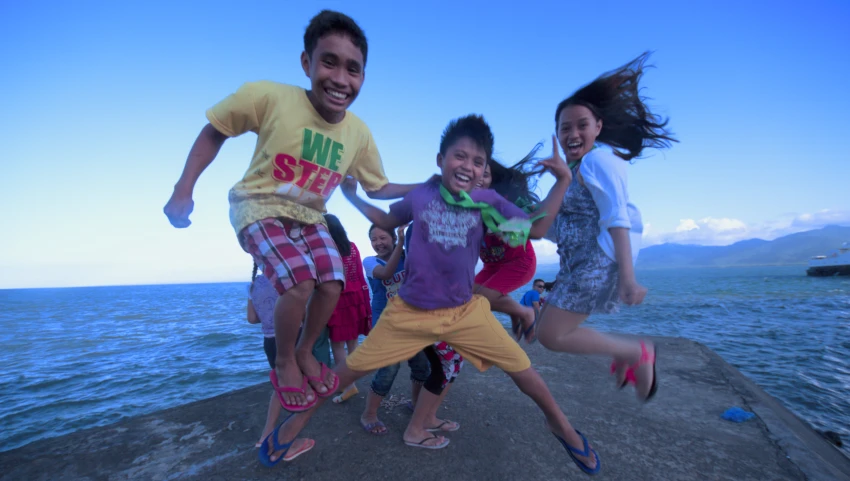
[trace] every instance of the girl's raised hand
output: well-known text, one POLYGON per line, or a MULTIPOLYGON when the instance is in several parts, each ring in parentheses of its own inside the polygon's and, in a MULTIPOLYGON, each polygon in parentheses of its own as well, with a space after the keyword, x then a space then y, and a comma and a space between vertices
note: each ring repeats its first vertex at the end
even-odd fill
POLYGON ((405 224, 400 226, 397 228, 397 236, 399 246, 404 244, 405 235, 405 231, 406 229, 409 224, 405 224))
POLYGON ((563 180, 569 182, 572 180, 572 173, 563 158, 561 157, 556 136, 554 134, 552 138, 553 148, 553 152, 552 156, 546 159, 539 161, 538 164, 544 167, 548 170, 559 180, 563 180))

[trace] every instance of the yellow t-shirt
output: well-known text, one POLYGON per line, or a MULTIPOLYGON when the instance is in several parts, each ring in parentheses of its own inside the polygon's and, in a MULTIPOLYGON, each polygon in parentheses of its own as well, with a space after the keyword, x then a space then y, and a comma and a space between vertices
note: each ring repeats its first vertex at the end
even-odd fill
POLYGON ((324 223, 325 203, 331 194, 348 173, 356 178, 367 192, 377 190, 388 183, 374 139, 365 123, 349 111, 341 123, 329 124, 318 114, 302 88, 268 81, 245 83, 235 92, 208 110, 206 115, 210 123, 219 131, 231 138, 249 131, 257 133, 258 138, 252 161, 242 180, 235 184, 229 194, 231 222, 237 233, 255 221, 273 217, 284 217, 306 224, 324 223))

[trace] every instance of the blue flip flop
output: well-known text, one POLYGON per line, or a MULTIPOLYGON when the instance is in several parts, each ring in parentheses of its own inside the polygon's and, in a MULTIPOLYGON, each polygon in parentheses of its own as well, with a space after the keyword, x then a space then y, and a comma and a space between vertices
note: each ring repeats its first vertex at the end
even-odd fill
POLYGON ((294 443, 295 439, 294 439, 288 443, 282 444, 278 444, 278 433, 281 427, 288 421, 292 414, 290 414, 278 425, 270 435, 272 438, 273 448, 272 452, 283 451, 283 452, 278 459, 273 461, 267 447, 268 436, 263 440, 263 444, 258 451, 258 456, 261 463, 268 467, 273 467, 283 460, 290 447, 294 443))
POLYGON ((588 475, 593 475, 598 474, 601 468, 601 461, 595 450, 589 447, 589 444, 585 436, 580 432, 577 429, 576 432, 581 438, 583 442, 583 450, 578 450, 568 445, 566 441, 555 433, 552 433, 560 442, 567 451, 567 452, 577 466, 588 475), (576 457, 576 455, 585 457, 589 456, 591 452, 596 460, 596 467, 591 470, 586 464, 576 457))

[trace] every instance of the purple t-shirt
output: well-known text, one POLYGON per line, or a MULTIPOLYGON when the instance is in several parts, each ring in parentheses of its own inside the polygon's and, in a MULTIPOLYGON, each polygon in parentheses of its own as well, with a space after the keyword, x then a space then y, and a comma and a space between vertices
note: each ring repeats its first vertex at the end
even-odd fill
MULTIPOLYGON (((476 209, 465 209, 446 204, 440 193, 440 180, 427 182, 411 191, 401 200, 391 205, 390 212, 401 223, 413 222, 415 226, 409 240, 410 252, 405 265, 407 277, 398 294, 404 301, 415 307, 428 310, 461 306, 471 299, 474 280, 474 272, 484 231, 480 211, 476 209)), ((506 218, 529 218, 523 211, 494 191, 479 189, 469 194, 475 202, 485 202, 493 206, 506 218)))

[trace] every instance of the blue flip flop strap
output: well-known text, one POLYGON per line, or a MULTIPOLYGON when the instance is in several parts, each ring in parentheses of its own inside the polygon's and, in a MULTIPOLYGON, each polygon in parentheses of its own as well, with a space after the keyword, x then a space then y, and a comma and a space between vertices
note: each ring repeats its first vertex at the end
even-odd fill
POLYGON ((576 432, 581 438, 583 442, 583 451, 580 451, 572 447, 565 443, 564 444, 570 451, 579 456, 586 457, 590 456, 590 451, 589 444, 585 436, 580 432, 577 429, 576 432))
MULTIPOLYGON (((279 459, 282 459, 286 454, 291 446, 294 442, 297 437, 288 443, 279 444, 278 439, 278 434, 281 427, 288 421, 292 414, 290 414, 287 418, 276 427, 272 434, 272 438, 274 450, 274 452, 280 451, 284 451, 279 459)), ((585 444, 586 447, 586 441, 585 444)))
POLYGON ((586 437, 577 430, 576 431, 582 439, 583 443, 583 451, 580 451, 572 447, 561 437, 554 433, 553 434, 567 450, 567 452, 576 464, 584 471, 589 474, 595 474, 599 472, 601 468, 601 461, 600 461, 597 453, 591 448, 590 448, 586 437), (590 457, 591 453, 595 459, 597 464, 595 468, 592 469, 586 464, 575 456, 590 457))

